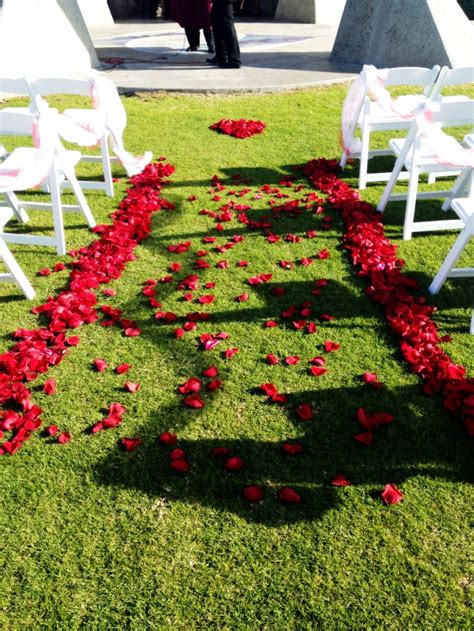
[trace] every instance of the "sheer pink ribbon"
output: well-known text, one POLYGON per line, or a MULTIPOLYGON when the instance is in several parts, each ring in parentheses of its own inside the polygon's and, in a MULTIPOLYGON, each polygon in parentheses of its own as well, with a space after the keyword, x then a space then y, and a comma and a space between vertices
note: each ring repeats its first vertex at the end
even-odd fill
POLYGON ((360 139, 353 137, 357 127, 357 120, 364 105, 364 100, 367 95, 380 106, 382 112, 388 116, 397 115, 407 119, 413 118, 416 110, 425 100, 425 95, 404 95, 393 100, 389 92, 385 87, 384 83, 388 73, 388 69, 378 69, 372 65, 364 65, 363 69, 359 75, 350 87, 343 106, 341 132, 341 144, 345 154, 349 155, 360 152, 361 144, 360 139))
POLYGON ((60 116, 59 133, 64 139, 82 146, 89 146, 97 144, 107 128, 110 134, 111 148, 127 172, 128 176, 132 176, 142 171, 152 158, 152 152, 145 152, 143 156, 136 156, 124 149, 123 134, 127 124, 126 113, 115 85, 108 79, 100 76, 91 78, 91 93, 95 110, 86 110, 70 109, 64 111, 64 115, 60 116))
POLYGON ((442 122, 435 122, 433 112, 440 108, 436 103, 430 102, 428 106, 420 109, 416 116, 418 128, 423 139, 436 161, 444 165, 458 167, 462 169, 467 167, 474 168, 474 148, 465 148, 453 137, 445 133, 441 128, 442 122))
POLYGON ((32 134, 35 147, 16 148, 0 165, 0 192, 4 192, 29 189, 42 183, 48 175, 52 165, 56 145, 57 123, 57 114, 53 111, 45 111, 39 116, 32 119, 32 134))

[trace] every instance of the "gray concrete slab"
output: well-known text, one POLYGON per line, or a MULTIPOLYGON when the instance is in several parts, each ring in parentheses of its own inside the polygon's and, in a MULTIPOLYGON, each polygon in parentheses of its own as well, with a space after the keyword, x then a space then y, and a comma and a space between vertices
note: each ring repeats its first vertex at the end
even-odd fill
POLYGON ((91 34, 105 74, 114 82, 122 93, 141 91, 203 92, 212 93, 245 92, 268 92, 281 91, 349 80, 360 71, 361 66, 329 61, 337 29, 334 25, 299 24, 284 22, 242 19, 235 21, 242 53, 242 67, 238 69, 221 69, 205 62, 209 56, 202 37, 202 48, 197 52, 186 52, 187 43, 183 31, 176 22, 159 19, 154 21, 135 21, 117 22, 110 28, 91 30, 91 34))

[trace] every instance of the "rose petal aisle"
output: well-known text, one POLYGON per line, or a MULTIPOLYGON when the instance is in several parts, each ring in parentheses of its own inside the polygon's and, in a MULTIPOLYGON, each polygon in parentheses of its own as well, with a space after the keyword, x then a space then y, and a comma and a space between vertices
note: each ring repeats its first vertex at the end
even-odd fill
MULTIPOLYGON (((36 301, 25 301, 13 285, 0 285, 0 461, 2 468, 0 523, 2 553, 0 627, 8 629, 63 628, 410 629, 470 629, 468 548, 470 535, 467 507, 471 499, 472 343, 464 320, 472 286, 462 280, 450 281, 435 299, 426 294, 427 281, 454 234, 437 234, 401 242, 400 209, 394 203, 380 219, 371 206, 382 187, 356 192, 354 164, 341 174, 333 161, 316 156, 337 156, 340 113, 347 86, 333 85, 319 89, 264 95, 136 94, 122 98, 127 111, 127 145, 139 152, 146 144, 160 159, 131 181, 118 180, 115 201, 98 192, 87 193, 99 225, 92 234, 72 213, 64 216, 70 255, 59 258, 47 248, 11 247, 38 293, 36 301), (264 132, 238 138, 208 128, 216 121, 264 121, 264 132)), ((31 212, 31 228, 50 231, 51 217, 31 212)), ((81 165, 80 178, 96 178, 97 165, 81 165)), ((436 203, 423 202, 422 213, 438 212, 436 203)), ((58 107, 76 105, 58 96, 58 107)))

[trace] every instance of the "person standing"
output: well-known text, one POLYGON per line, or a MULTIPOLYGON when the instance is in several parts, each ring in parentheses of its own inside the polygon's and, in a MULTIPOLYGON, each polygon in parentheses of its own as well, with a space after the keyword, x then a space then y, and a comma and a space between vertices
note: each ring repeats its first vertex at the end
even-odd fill
POLYGON ((198 51, 200 42, 200 29, 203 29, 204 36, 210 53, 215 52, 213 33, 211 29, 210 10, 211 0, 171 0, 171 17, 183 27, 189 44, 188 51, 198 51))
POLYGON ((216 64, 222 68, 240 68, 241 64, 240 49, 234 21, 234 4, 238 0, 213 0, 211 12, 211 22, 214 34, 215 47, 216 53, 214 58, 206 60, 210 63, 216 64))

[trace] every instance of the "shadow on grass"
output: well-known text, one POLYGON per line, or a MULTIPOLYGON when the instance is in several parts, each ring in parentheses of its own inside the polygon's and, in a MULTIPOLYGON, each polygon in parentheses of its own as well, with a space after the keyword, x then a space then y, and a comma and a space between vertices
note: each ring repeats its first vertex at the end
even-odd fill
MULTIPOLYGON (((167 418, 167 410, 156 410, 142 433, 143 443, 134 453, 113 451, 94 469, 97 483, 123 488, 136 489, 150 496, 208 507, 221 512, 234 513, 246 520, 272 526, 320 519, 326 511, 337 509, 343 497, 363 494, 374 501, 380 502, 379 495, 385 483, 392 482, 402 487, 409 478, 430 478, 462 483, 470 479, 469 446, 461 426, 450 423, 444 413, 437 413, 439 403, 424 397, 424 413, 418 412, 412 403, 421 397, 416 387, 398 388, 384 394, 383 411, 395 413, 395 421, 391 425, 377 430, 372 446, 359 445, 352 437, 361 430, 354 416, 357 407, 366 405, 370 411, 381 411, 373 401, 369 405, 370 394, 362 387, 302 392, 286 409, 302 400, 313 401, 316 419, 306 422, 296 422, 304 452, 296 456, 285 456, 281 450, 283 440, 274 442, 246 437, 239 439, 180 439, 177 445, 186 452, 192 470, 185 476, 170 469, 168 454, 172 448, 159 445, 157 435, 166 429, 157 419, 167 418), (246 465, 242 471, 229 473, 224 470, 224 459, 212 457, 212 450, 217 447, 228 447, 231 456, 242 457, 246 465), (260 505, 249 505, 242 496, 243 488, 256 483, 264 489, 265 497, 260 505), (276 499, 276 493, 285 485, 293 488, 303 497, 300 505, 285 505, 276 499), (330 481, 337 473, 343 473, 354 485, 345 489, 332 487, 330 481)), ((248 392, 243 396, 254 396, 248 392)))

